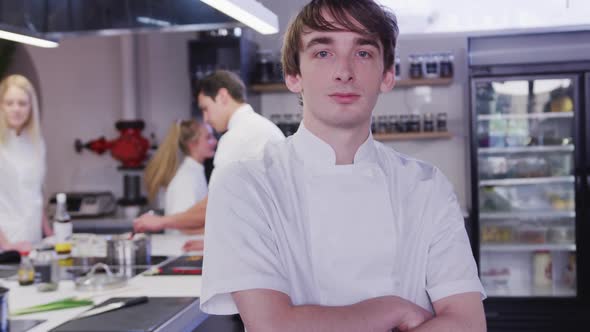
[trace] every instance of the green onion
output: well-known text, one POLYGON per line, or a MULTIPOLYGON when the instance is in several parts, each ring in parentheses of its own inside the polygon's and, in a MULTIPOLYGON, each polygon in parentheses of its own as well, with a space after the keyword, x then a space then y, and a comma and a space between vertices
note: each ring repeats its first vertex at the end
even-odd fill
POLYGON ((79 299, 75 297, 71 297, 60 300, 43 304, 15 310, 11 312, 12 316, 22 315, 40 312, 58 310, 78 307, 83 306, 89 306, 94 304, 92 300, 88 299, 79 299))

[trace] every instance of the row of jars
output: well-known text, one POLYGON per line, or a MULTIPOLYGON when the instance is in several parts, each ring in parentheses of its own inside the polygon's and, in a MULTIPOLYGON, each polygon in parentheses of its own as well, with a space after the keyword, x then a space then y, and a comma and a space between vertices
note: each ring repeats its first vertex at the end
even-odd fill
POLYGON ((397 133, 433 132, 438 131, 444 132, 447 131, 447 113, 443 112, 436 114, 430 113, 426 113, 422 116, 416 113, 397 115, 380 115, 372 117, 371 131, 378 134, 397 133))
MULTIPOLYGON (((384 134, 389 133, 431 132, 438 131, 442 132, 447 131, 447 113, 443 112, 437 114, 429 113, 425 113, 422 117, 420 114, 384 115, 373 116, 371 126, 372 133, 384 134)), ((288 114, 272 114, 269 119, 287 136, 294 134, 298 128, 302 118, 300 113, 294 114, 286 113, 288 114)))
MULTIPOLYGON (((433 78, 449 78, 453 77, 454 71, 454 55, 450 52, 441 52, 439 53, 417 54, 412 54, 408 57, 409 63, 408 77, 412 79, 433 78)), ((269 50, 263 50, 258 52, 258 56, 254 78, 254 83, 264 84, 275 83, 280 83, 284 81, 282 68, 280 60, 280 53, 274 53, 269 50)), ((395 57, 395 71, 398 79, 401 75, 401 60, 399 56, 395 57)))
MULTIPOLYGON (((451 78, 454 74, 454 55, 450 52, 443 52, 439 53, 417 54, 411 54, 408 58, 409 64, 408 75, 410 79, 437 78, 451 78)), ((396 73, 401 73, 401 61, 398 56, 396 58, 395 64, 396 73)))

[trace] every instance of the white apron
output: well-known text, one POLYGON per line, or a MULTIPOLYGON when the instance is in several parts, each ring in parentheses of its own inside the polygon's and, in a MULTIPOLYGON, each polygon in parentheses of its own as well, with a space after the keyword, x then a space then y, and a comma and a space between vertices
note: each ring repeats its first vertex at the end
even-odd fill
POLYGON ((308 212, 313 270, 321 305, 344 305, 379 296, 395 294, 398 283, 395 268, 396 240, 398 233, 392 209, 387 180, 382 170, 375 163, 358 163, 360 164, 334 166, 306 171, 306 188, 308 196, 308 212))

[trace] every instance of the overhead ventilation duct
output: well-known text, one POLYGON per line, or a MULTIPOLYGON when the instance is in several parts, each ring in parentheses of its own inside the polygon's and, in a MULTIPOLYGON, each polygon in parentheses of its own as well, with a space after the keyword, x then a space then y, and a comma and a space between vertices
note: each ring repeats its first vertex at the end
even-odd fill
POLYGON ((278 32, 278 20, 275 14, 255 0, 215 0, 214 3, 225 3, 224 7, 216 4, 215 8, 201 0, 37 0, 16 1, 12 0, 0 0, 0 29, 31 37, 53 41, 66 37, 85 35, 116 35, 139 31, 200 31, 248 26, 262 33, 271 33, 278 32))

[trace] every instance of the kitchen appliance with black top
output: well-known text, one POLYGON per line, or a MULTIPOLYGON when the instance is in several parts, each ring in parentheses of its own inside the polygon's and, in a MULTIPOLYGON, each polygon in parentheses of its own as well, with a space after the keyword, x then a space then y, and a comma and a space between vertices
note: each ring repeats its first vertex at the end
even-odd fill
POLYGON ((477 37, 469 39, 471 123, 471 145, 472 245, 479 264, 480 276, 488 297, 485 303, 489 331, 588 331, 590 322, 587 314, 590 310, 590 241, 590 226, 587 222, 590 208, 590 32, 569 32, 477 37))
MULTIPOLYGON (((89 191, 87 192, 66 192, 67 201, 66 201, 68 214, 73 218, 92 218, 110 215, 116 212, 116 200, 114 194, 111 192, 95 192, 89 191)), ((49 209, 48 213, 51 218, 54 215, 57 201, 56 200, 56 195, 52 195, 49 201, 49 209)))

